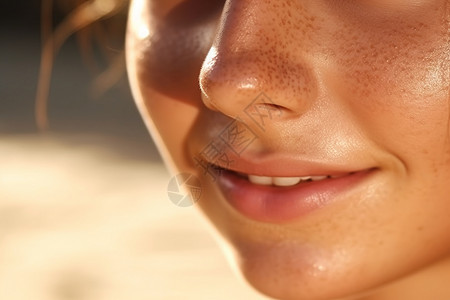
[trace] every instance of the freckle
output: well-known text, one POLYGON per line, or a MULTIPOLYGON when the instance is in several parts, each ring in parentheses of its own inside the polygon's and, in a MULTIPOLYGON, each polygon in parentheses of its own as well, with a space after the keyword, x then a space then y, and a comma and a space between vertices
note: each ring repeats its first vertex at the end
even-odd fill
POLYGON ((424 227, 423 226, 419 226, 418 228, 417 226, 417 231, 423 231, 424 229, 424 227))

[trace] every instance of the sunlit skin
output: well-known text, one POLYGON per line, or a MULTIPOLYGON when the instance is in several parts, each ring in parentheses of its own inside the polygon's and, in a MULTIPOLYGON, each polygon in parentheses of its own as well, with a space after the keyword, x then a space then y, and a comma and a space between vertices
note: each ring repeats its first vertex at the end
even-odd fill
MULTIPOLYGON (((217 229, 220 244, 246 280, 259 291, 276 299, 293 300, 363 299, 378 300, 450 299, 450 92, 450 0, 227 0, 134 0, 131 4, 127 42, 127 59, 129 75, 137 104, 166 162, 174 172, 189 172, 202 180, 203 195, 196 205, 217 229), (246 217, 228 204, 214 179, 196 163, 195 157, 235 119, 247 126, 258 137, 238 156, 263 165, 266 160, 288 159, 372 170, 371 176, 345 193, 339 194, 332 203, 298 218, 284 222, 265 222, 246 217), (261 108, 273 109, 272 117, 265 119, 264 128, 253 122, 244 111, 261 108), (254 101, 262 92, 271 99, 271 105, 254 101)), ((263 166, 257 175, 265 175, 263 166)))

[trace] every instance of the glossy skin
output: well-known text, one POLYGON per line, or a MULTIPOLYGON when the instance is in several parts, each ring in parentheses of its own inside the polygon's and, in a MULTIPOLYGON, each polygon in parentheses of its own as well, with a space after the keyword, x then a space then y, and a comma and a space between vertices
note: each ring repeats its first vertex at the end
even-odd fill
POLYGON ((450 154, 449 113, 450 89, 450 0, 316 0, 312 1, 288 0, 168 0, 164 1, 133 0, 127 39, 127 55, 129 74, 137 104, 167 163, 175 170, 196 174, 203 181, 203 194, 198 205, 220 234, 222 245, 249 283, 262 292, 277 299, 450 299, 450 154), (260 222, 247 218, 228 205, 214 181, 192 159, 235 118, 239 118, 259 136, 242 155, 248 158, 287 157, 293 160, 318 161, 328 164, 351 165, 358 168, 375 168, 375 174, 334 203, 295 220, 284 223, 260 222), (255 125, 243 112, 262 91, 270 98, 278 114, 267 120, 263 129, 255 125))

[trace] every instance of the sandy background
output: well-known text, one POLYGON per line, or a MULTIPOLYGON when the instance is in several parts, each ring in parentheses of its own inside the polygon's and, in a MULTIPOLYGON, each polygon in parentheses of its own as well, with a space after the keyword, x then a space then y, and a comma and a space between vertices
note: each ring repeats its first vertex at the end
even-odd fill
POLYGON ((51 300, 194 299, 199 300, 264 299, 240 281, 232 273, 223 256, 194 207, 180 208, 169 201, 166 189, 170 177, 163 165, 132 101, 125 77, 114 89, 94 99, 89 90, 93 76, 85 68, 75 41, 71 40, 62 49, 55 61, 49 108, 51 129, 46 135, 37 133, 33 117, 33 104, 39 65, 39 1, 3 1, 0 5, 0 273, 0 300, 51 300))
POLYGON ((46 135, 22 135, 2 136, 0 144, 0 298, 9 300, 80 299, 112 300, 119 299, 264 299, 237 279, 231 272, 222 254, 206 229, 204 221, 198 216, 195 207, 179 208, 169 201, 166 190, 169 176, 161 163, 127 157, 112 150, 111 146, 123 140, 113 140, 85 134, 72 136, 46 135))

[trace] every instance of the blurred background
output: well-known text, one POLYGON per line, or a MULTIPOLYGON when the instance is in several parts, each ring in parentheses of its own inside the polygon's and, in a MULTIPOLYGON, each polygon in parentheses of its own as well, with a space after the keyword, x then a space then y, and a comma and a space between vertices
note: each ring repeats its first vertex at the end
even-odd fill
MULTIPOLYGON (((100 27, 90 27, 77 36, 72 36, 63 44, 54 61, 47 109, 51 129, 44 133, 38 132, 34 116, 35 97, 39 75, 41 48, 40 0, 13 0, 0 3, 0 258, 0 299, 10 300, 165 299, 264 299, 234 276, 210 234, 206 224, 194 207, 183 208, 175 206, 167 197, 167 185, 170 178, 135 108, 120 60, 127 9, 112 19, 105 20, 100 27), (113 73, 102 73, 110 66, 115 66, 113 73), (100 38, 102 42, 98 44, 91 42, 100 38)), ((58 4, 52 21, 59 25, 75 7, 84 1, 63 0, 58 4)))

